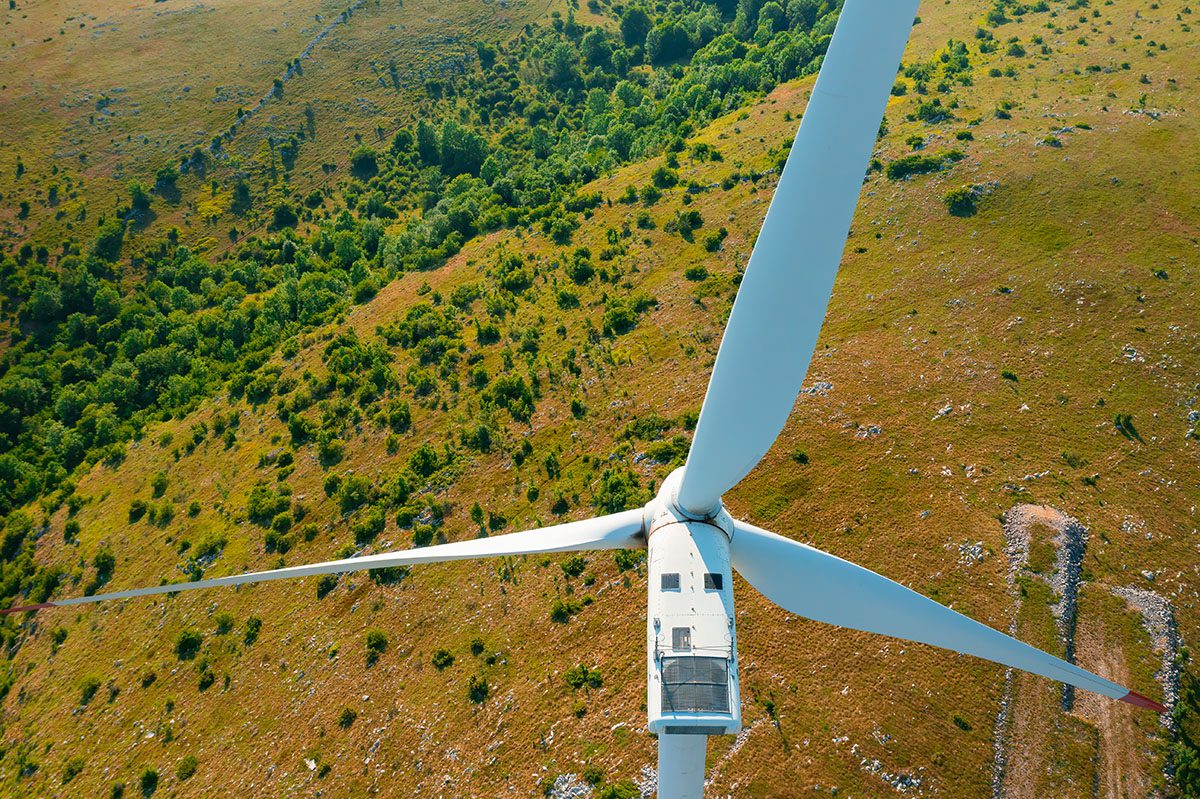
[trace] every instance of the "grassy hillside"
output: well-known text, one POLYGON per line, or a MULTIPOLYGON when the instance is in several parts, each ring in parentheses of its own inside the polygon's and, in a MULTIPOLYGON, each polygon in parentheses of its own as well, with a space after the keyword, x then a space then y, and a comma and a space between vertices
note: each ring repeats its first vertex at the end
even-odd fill
MULTIPOLYGON (((733 514, 852 559, 1051 651, 1065 651, 1052 616, 1054 558, 1046 531, 1032 532, 1028 563, 1010 566, 1000 516, 1017 505, 1050 504, 1086 525, 1076 637, 1078 663, 1158 698, 1158 657, 1139 618, 1111 589, 1150 589, 1170 601, 1184 642, 1196 636, 1197 395, 1197 258, 1200 125, 1193 116, 1198 49, 1185 3, 1050 4, 1043 10, 960 0, 922 7, 864 191, 817 355, 790 423, 761 466, 725 499, 733 514)), ((591 119, 560 114, 562 138, 544 162, 594 163, 542 212, 482 199, 476 211, 513 214, 414 265, 414 221, 446 208, 411 193, 430 174, 415 151, 379 145, 376 176, 342 178, 309 216, 213 265, 230 281, 261 264, 262 278, 236 297, 197 300, 196 316, 246 312, 258 325, 296 274, 338 276, 334 237, 350 228, 366 271, 340 285, 351 301, 270 329, 231 361, 208 349, 195 395, 173 405, 166 388, 40 493, 12 496, 4 554, 32 560, 8 595, 124 588, 510 531, 642 503, 684 455, 731 300, 813 79, 805 75, 678 118, 652 116, 628 157, 599 154, 591 119), (398 207, 375 252, 362 247, 371 191, 398 207)), ((10 622, 0 781, 15 795, 139 795, 532 796, 562 774, 587 775, 620 797, 654 760, 644 724, 644 578, 635 557, 595 554, 582 564, 558 557, 420 567, 411 572, 259 586, 41 614, 10 622), (572 688, 569 669, 599 669, 600 686, 572 688)), ((934 649, 820 626, 785 614, 738 581, 745 734, 709 740, 711 796, 992 796, 997 731, 1012 767, 1000 777, 1005 796, 1189 795, 1196 698, 1188 663, 1175 729, 1127 706, 1063 705, 1057 686, 1017 677, 1005 722, 996 724, 1006 693, 1003 669, 934 649)), ((645 96, 670 107, 669 83, 695 79, 704 64, 643 66, 645 96)), ((486 123, 466 115, 491 141, 533 142, 539 121, 486 123)), ((430 113, 456 115, 485 89, 459 87, 467 99, 419 99, 430 113)), ((551 20, 520 55, 523 82, 555 34, 551 20)), ((535 101, 582 108, 586 92, 550 84, 535 101)), ((11 346, 30 359, 42 327, 25 316, 11 346)), ((45 463, 58 463, 43 436, 14 438, 45 463)), ((279 195, 255 194, 255 212, 268 217, 279 195)), ((595 20, 616 31, 620 14, 601 4, 595 20)), ((137 243, 125 242, 115 263, 132 269, 137 243)))
POLYGON ((6 46, 0 53, 0 69, 10 76, 0 89, 0 115, 6 121, 0 139, 0 241, 13 249, 27 242, 57 252, 89 244, 98 217, 130 198, 130 185, 137 182, 157 194, 153 213, 135 221, 136 232, 161 233, 174 226, 190 245, 201 250, 228 247, 231 228, 252 232, 263 224, 251 208, 239 207, 233 192, 239 179, 250 181, 255 191, 305 192, 333 185, 357 141, 375 142, 410 120, 426 81, 456 76, 472 63, 476 41, 503 41, 548 9, 547 3, 436 3, 423 0, 349 0, 345 2, 188 4, 16 2, 3 11, 6 46), (283 164, 273 144, 297 135, 306 143, 295 158, 283 164), (170 166, 182 174, 177 181, 161 182, 158 170, 170 166))

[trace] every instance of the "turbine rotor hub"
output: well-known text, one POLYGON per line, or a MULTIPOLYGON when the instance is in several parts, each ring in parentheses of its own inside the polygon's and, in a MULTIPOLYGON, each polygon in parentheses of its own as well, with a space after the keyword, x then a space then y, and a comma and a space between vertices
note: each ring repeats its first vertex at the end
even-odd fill
POLYGON ((643 520, 645 533, 648 539, 655 530, 674 523, 703 523, 720 529, 728 538, 732 539, 733 529, 733 520, 719 499, 713 510, 703 515, 698 515, 684 509, 677 501, 677 492, 683 476, 683 466, 672 472, 663 482, 656 497, 645 505, 643 511, 643 520))

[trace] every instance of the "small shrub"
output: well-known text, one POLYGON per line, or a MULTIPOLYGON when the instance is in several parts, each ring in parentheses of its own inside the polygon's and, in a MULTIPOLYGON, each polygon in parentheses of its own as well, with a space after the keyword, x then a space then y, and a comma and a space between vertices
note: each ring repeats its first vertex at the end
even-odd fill
POLYGON ((595 794, 595 799, 637 799, 641 795, 639 790, 635 784, 627 780, 623 780, 617 783, 611 783, 603 785, 595 794))
POLYGON ((677 233, 686 240, 691 241, 694 232, 703 226, 703 219, 700 213, 695 209, 679 210, 673 219, 665 225, 664 230, 677 233))
MULTIPOLYGON (((728 236, 728 232, 725 227, 721 227, 718 231, 711 232, 704 238, 703 242, 705 250, 709 252, 716 252, 720 250, 724 240, 728 236)), ((689 280, 694 279, 688 276, 689 280)))
POLYGON ((641 190, 639 196, 644 205, 649 206, 657 202, 662 197, 662 193, 655 185, 646 185, 641 190))
POLYGON ((477 637, 472 640, 470 646, 470 650, 473 656, 479 656, 485 650, 485 644, 483 640, 477 637))
POLYGON ((62 784, 65 785, 72 781, 78 774, 82 772, 86 764, 84 758, 77 756, 69 760, 65 765, 62 776, 62 784))
POLYGON ((974 215, 977 211, 976 194, 971 186, 962 186, 951 190, 944 195, 943 201, 951 215, 958 217, 966 217, 974 215))
POLYGON ((350 513, 368 502, 372 491, 371 481, 362 475, 351 475, 342 481, 338 489, 339 510, 344 514, 350 513))
POLYGON ((388 640, 386 634, 377 629, 367 631, 366 640, 367 662, 368 666, 374 665, 388 646, 388 640))
MULTIPOLYGON (((428 443, 424 443, 411 454, 409 460, 409 468, 420 477, 429 477, 440 468, 439 458, 436 451, 428 443)), ((521 383, 521 387, 524 387, 524 381, 517 378, 521 383)))
POLYGON ((186 781, 194 775, 198 766, 198 762, 195 756, 188 754, 179 763, 176 770, 176 776, 181 781, 186 781))
POLYGON ((179 635, 176 642, 175 649, 178 659, 183 660, 193 660, 198 653, 203 642, 202 636, 198 631, 192 630, 184 630, 179 635))
POLYGON ((141 774, 139 778, 139 784, 143 797, 150 797, 156 790, 158 785, 159 777, 158 772, 152 768, 146 768, 141 774))
POLYGON ((221 635, 226 634, 232 630, 235 621, 233 615, 227 612, 219 612, 214 617, 214 621, 216 625, 216 634, 221 635))
POLYGON ((377 154, 373 149, 365 145, 361 145, 352 152, 350 163, 352 174, 359 179, 366 180, 374 176, 378 172, 377 154))
POLYGON ((1018 376, 1012 371, 1007 369, 1001 370, 1001 375, 1002 379, 1012 382, 1019 382, 1018 376))
POLYGON ((643 549, 619 549, 614 554, 614 560, 618 570, 622 572, 638 568, 646 560, 647 552, 643 549))
POLYGON ((694 264, 687 267, 684 272, 685 278, 690 281, 697 282, 705 280, 708 276, 708 270, 703 264, 694 264))
POLYGON ((370 579, 378 585, 393 585, 402 581, 409 574, 409 567, 403 566, 390 567, 374 569, 370 571, 370 579))
POLYGON ((569 622, 571 617, 582 611, 582 603, 572 598, 563 599, 561 598, 555 598, 551 604, 550 619, 557 623, 565 624, 569 622))
POLYGON ((654 186, 660 189, 670 188, 676 185, 679 179, 678 174, 676 171, 666 166, 658 166, 651 175, 651 180, 654 186))
POLYGON ((885 170, 886 177, 890 180, 902 180, 912 176, 931 173, 947 169, 953 164, 961 160, 966 156, 959 150, 950 150, 936 153, 924 154, 917 154, 901 157, 889 163, 885 170))
POLYGON ((455 659, 453 654, 446 649, 442 648, 435 651, 432 657, 432 663, 440 672, 453 664, 455 659))
POLYGON ((565 560, 561 565, 561 567, 566 577, 577 577, 582 574, 588 564, 588 560, 583 555, 573 555, 565 560))
POLYGON ((1116 414, 1114 417, 1114 424, 1117 429, 1122 435, 1131 440, 1142 441, 1141 436, 1134 426, 1131 414, 1116 414))
POLYGON ((287 533, 294 524, 294 518, 291 512, 285 511, 274 516, 271 522, 271 530, 282 535, 287 533))
POLYGON ((245 625, 244 642, 247 646, 253 644, 258 638, 262 625, 262 619, 256 616, 250 616, 247 620, 245 625))
POLYGON ((51 639, 52 651, 57 652, 58 649, 67 638, 69 633, 67 629, 62 627, 52 630, 51 639))
POLYGON ((1061 455, 1062 459, 1066 462, 1068 466, 1074 469, 1080 468, 1087 464, 1086 460, 1070 453, 1064 451, 1061 455))
POLYGON ((598 669, 590 668, 583 664, 579 664, 567 670, 564 675, 565 682, 573 689, 577 690, 581 688, 600 688, 603 684, 602 674, 598 669))
POLYGON ((413 526, 412 540, 413 538, 414 547, 421 547, 428 546, 433 540, 435 529, 432 525, 424 524, 417 524, 413 526))
POLYGON ((338 722, 339 727, 343 729, 347 729, 351 727, 357 718, 357 713, 351 707, 343 707, 339 715, 338 722))
POLYGON ((383 508, 376 506, 367 509, 352 526, 356 544, 363 546, 373 541, 378 534, 384 530, 386 519, 383 508))
POLYGON ((480 704, 486 700, 489 692, 489 687, 486 678, 476 674, 472 674, 468 681, 467 692, 469 700, 473 703, 480 704))
POLYGON ((318 581, 316 590, 317 598, 322 599, 330 593, 337 587, 338 581, 337 575, 333 574, 325 574, 318 581))

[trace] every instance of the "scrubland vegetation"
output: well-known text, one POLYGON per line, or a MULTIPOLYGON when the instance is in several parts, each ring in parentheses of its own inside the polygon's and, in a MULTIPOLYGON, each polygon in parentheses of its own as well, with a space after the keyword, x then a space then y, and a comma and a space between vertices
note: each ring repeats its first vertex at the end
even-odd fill
MULTIPOLYGON (((334 125, 324 104, 273 131, 254 157, 236 156, 250 123, 127 184, 118 202, 77 196, 85 212, 59 242, 11 238, 0 258, 0 561, 0 603, 12 604, 492 534, 640 505, 685 457, 719 330, 837 15, 819 1, 686 3, 562 6, 508 38, 479 36, 458 68, 406 77, 412 107, 368 136, 345 136, 335 159, 315 130, 334 125), (175 225, 176 191, 205 198, 213 214, 203 227, 175 225), (328 166, 319 182, 302 169, 313 158, 328 166)), ((897 80, 811 382, 831 380, 780 442, 775 478, 750 483, 729 498, 738 514, 861 560, 1003 626, 1002 576, 940 561, 945 535, 995 536, 994 514, 1020 495, 1094 508, 1099 531, 1133 512, 1137 469, 1166 468, 1149 454, 1186 389, 1102 388, 1091 373, 1191 334, 1168 293, 1195 280, 1185 258, 1144 264, 1130 277, 1108 249, 1082 258, 1071 219, 1102 216, 1083 190, 1034 212, 1035 188, 1094 170, 1100 125, 1139 124, 1175 102, 1165 65, 1190 18, 1178 2, 1143 24, 1077 1, 926 9, 897 80), (1127 325, 1131 349, 1091 356, 1095 341, 1071 315, 1025 333, 1076 293, 1120 316, 1122 297, 1148 313, 1127 325), (988 488, 953 489, 942 483, 942 461, 988 488), (1063 475, 1033 481, 1040 472, 1043 448, 1063 475), (1023 404, 1055 421, 1023 428, 1023 404), (1038 342, 1063 336, 1051 369, 1038 342), (1086 108, 1056 92, 1066 85, 1091 98, 1086 108), (932 425, 961 425, 950 441, 928 431, 932 425), (939 529, 919 527, 930 505, 939 529)), ((320 578, 268 601, 262 589, 62 616, 3 620, 5 735, 0 783, 36 793, 83 785, 126 795, 213 790, 225 774, 197 731, 176 723, 176 701, 216 741, 226 728, 282 718, 334 682, 333 667, 360 680, 329 701, 312 737, 272 753, 281 780, 358 780, 340 765, 399 713, 421 718, 436 697, 456 720, 431 722, 437 762, 464 737, 509 725, 493 767, 462 751, 475 779, 499 786, 533 745, 549 772, 579 771, 598 796, 634 796, 643 709, 641 630, 612 632, 642 605, 643 550, 496 562, 411 576, 406 568, 320 578), (61 696, 78 716, 54 720, 57 741, 129 708, 156 736, 129 760, 21 738, 38 696, 61 696), (108 657, 64 677, 95 639, 88 629, 123 629, 147 651, 108 657), (598 656, 579 649, 584 629, 615 644, 598 656)), ((989 782, 995 674, 925 652, 887 656, 855 673, 778 654, 767 631, 796 635, 741 592, 756 629, 745 637, 746 673, 747 750, 715 739, 712 754, 761 796, 783 783, 745 771, 737 756, 799 769, 789 753, 818 726, 832 731, 811 749, 823 783, 886 791, 830 740, 847 731, 895 770, 925 769, 948 796, 989 782), (952 703, 897 684, 881 709, 864 697, 900 670, 965 686, 952 703), (825 691, 834 697, 821 712, 795 698, 825 691)), ((1184 796, 1194 780, 1194 679, 1175 710, 1181 733, 1127 767, 1184 796), (1158 773, 1177 763, 1175 783, 1158 773)), ((1118 553, 1098 545, 1093 579, 1122 580, 1164 554, 1133 542, 1118 553)), ((417 792, 431 769, 387 746, 377 760, 417 792)), ((1187 134, 1141 139, 1144 153, 1175 151, 1187 134)), ((27 216, 40 199, 18 192, 1 200, 27 216)), ((879 642, 853 637, 837 642, 874 659, 879 642)), ((370 63, 383 84, 402 83, 396 64, 370 63)), ((290 100, 301 84, 273 87, 290 100)))

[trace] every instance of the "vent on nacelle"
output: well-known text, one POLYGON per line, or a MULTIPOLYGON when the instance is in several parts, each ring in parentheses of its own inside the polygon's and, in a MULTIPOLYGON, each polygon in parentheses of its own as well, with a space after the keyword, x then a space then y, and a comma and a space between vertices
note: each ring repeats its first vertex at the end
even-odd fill
POLYGON ((728 662, 726 658, 710 657, 683 656, 662 658, 663 687, 662 713, 697 712, 729 713, 728 662))

